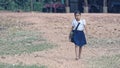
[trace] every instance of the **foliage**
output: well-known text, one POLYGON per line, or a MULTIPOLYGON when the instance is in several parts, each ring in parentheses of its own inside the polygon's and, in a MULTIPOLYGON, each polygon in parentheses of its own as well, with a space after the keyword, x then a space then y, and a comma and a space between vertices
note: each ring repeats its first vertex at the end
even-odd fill
POLYGON ((37 11, 41 11, 43 7, 44 1, 44 0, 39 1, 31 0, 0 0, 0 10, 4 10, 17 11, 21 10, 24 11, 32 11, 30 10, 35 11, 33 10, 37 11))
POLYGON ((33 11, 42 11, 43 4, 39 2, 35 2, 33 5, 33 11))

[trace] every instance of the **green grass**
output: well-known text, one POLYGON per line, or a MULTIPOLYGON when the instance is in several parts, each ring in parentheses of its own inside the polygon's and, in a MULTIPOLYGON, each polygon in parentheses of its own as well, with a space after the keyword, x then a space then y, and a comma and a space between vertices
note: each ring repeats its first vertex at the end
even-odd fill
POLYGON ((1 36, 0 41, 0 55, 7 55, 11 54, 9 55, 13 54, 11 55, 16 54, 20 54, 24 52, 29 53, 37 51, 41 51, 46 49, 54 47, 53 46, 53 45, 49 43, 44 39, 42 38, 40 34, 42 34, 40 32, 30 31, 16 30, 18 31, 11 32, 13 31, 8 32, 4 32, 4 36, 1 36))
POLYGON ((97 47, 95 48, 102 47, 109 47, 118 46, 116 45, 120 46, 117 44, 120 44, 120 38, 93 38, 95 37, 88 39, 87 43, 88 41, 88 46, 91 47, 97 47), (99 44, 99 45, 98 46, 98 44, 99 44))
POLYGON ((32 65, 18 65, 6 64, 1 63, 0 66, 0 68, 47 68, 46 66, 40 65, 42 66, 32 65))
POLYGON ((113 56, 103 56, 98 58, 90 59, 88 62, 88 67, 86 68, 120 68, 120 55, 115 55, 113 56))
POLYGON ((40 51, 48 49, 53 48, 53 45, 47 41, 47 40, 42 37, 43 32, 42 34, 40 31, 30 30, 25 30, 24 27, 26 26, 23 26, 24 22, 17 22, 11 19, 7 20, 3 18, 1 19, 0 17, 0 28, 1 26, 0 35, 0 55, 10 55, 19 54, 26 53, 30 53, 38 51, 40 51))

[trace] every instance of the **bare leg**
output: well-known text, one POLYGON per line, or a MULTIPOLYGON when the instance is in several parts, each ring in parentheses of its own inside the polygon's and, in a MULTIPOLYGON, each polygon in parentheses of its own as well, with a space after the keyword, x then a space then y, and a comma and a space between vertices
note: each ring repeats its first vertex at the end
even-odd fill
POLYGON ((75 48, 76 60, 78 60, 78 55, 77 50, 78 52, 78 46, 76 45, 75 44, 75 48))
POLYGON ((79 60, 81 57, 82 47, 79 47, 79 60))

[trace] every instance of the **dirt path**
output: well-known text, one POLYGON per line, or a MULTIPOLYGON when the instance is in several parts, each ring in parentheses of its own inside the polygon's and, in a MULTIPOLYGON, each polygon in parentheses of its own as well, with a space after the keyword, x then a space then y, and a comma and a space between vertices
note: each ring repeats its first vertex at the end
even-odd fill
MULTIPOLYGON (((88 59, 94 57, 102 56, 102 55, 106 54, 106 49, 100 48, 91 48, 87 46, 86 46, 83 48, 82 59, 81 59, 77 61, 75 60, 74 45, 75 44, 70 43, 68 39, 68 36, 71 24, 70 22, 72 21, 73 17, 73 15, 71 14, 50 14, 36 13, 32 12, 34 13, 7 13, 9 14, 3 13, 4 16, 6 16, 10 17, 15 18, 19 21, 23 21, 34 24, 24 28, 26 29, 40 31, 44 33, 43 36, 49 41, 59 46, 55 48, 50 50, 45 51, 35 52, 31 54, 24 54, 12 56, 5 56, 6 58, 4 59, 0 58, 0 61, 5 63, 16 64, 30 64, 47 65, 48 67, 49 68, 86 68, 88 59)), ((92 34, 92 32, 95 32, 95 30, 94 30, 90 32, 89 37, 90 38, 92 34)), ((86 15, 82 17, 87 19, 88 17, 87 13, 86 15)), ((94 19, 88 19, 91 21, 94 19)), ((92 24, 96 22, 91 22, 92 24)), ((98 36, 97 34, 96 32, 96 36, 98 36)), ((90 24, 91 23, 87 24, 90 25, 90 24)))

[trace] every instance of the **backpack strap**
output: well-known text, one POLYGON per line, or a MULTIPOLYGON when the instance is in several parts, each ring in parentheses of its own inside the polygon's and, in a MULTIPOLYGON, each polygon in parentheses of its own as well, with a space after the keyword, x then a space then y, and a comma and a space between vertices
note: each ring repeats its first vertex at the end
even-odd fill
POLYGON ((76 31, 77 29, 80 24, 81 23, 78 23, 76 28, 75 29, 76 31))

